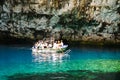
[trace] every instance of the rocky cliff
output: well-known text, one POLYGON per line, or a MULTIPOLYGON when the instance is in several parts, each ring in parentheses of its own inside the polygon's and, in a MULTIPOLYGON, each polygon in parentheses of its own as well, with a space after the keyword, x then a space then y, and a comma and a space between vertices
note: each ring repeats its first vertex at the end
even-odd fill
POLYGON ((0 0, 0 41, 3 42, 14 40, 21 40, 32 41, 44 38, 50 37, 54 37, 57 39, 64 39, 70 41, 85 41, 106 42, 119 43, 120 41, 120 0, 0 0))

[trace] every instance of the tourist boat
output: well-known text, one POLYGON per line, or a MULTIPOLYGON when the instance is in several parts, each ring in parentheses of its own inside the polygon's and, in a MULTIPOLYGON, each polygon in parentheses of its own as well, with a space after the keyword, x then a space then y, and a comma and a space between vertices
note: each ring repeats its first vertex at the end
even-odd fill
POLYGON ((68 53, 72 50, 68 49, 68 45, 61 44, 60 46, 57 45, 56 47, 55 44, 51 46, 47 45, 49 46, 45 46, 45 44, 43 47, 42 42, 43 41, 39 42, 39 44, 38 45, 34 45, 34 47, 32 47, 32 53, 35 59, 34 61, 36 62, 37 60, 37 62, 41 61, 45 61, 43 60, 47 61, 52 60, 54 61, 59 60, 63 60, 61 59, 65 58, 69 57, 69 54, 68 53))
POLYGON ((69 58, 69 54, 68 53, 72 50, 68 49, 68 45, 63 45, 60 49, 46 48, 42 49, 38 49, 32 48, 32 54, 34 58, 33 62, 34 60, 36 62, 49 61, 59 61, 60 59, 60 61, 63 60, 68 59, 69 58))
POLYGON ((69 45, 64 45, 58 49, 48 48, 40 49, 32 48, 32 50, 33 54, 46 53, 63 53, 67 51, 68 49, 67 50, 68 46, 69 45))

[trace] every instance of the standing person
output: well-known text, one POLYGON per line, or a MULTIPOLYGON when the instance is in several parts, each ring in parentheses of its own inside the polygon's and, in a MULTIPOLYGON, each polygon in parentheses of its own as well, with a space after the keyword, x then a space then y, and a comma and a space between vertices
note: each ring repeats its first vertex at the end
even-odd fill
POLYGON ((62 39, 60 45, 61 43, 61 48, 64 44, 62 39))
POLYGON ((44 49, 44 44, 42 40, 41 44, 41 48, 44 49))

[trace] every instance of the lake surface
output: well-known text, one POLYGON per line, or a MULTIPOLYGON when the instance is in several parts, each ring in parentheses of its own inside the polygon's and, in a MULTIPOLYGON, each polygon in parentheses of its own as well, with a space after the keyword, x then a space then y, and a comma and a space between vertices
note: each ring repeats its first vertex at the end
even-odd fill
POLYGON ((65 56, 62 58, 58 60, 39 60, 39 58, 33 55, 30 46, 5 46, 1 45, 0 48, 0 80, 105 80, 109 79, 114 80, 119 80, 118 77, 120 70, 120 48, 98 48, 84 47, 74 48, 70 48, 71 51, 65 56), (108 79, 112 76, 113 78, 108 79), (102 79, 101 77, 102 74, 102 79))

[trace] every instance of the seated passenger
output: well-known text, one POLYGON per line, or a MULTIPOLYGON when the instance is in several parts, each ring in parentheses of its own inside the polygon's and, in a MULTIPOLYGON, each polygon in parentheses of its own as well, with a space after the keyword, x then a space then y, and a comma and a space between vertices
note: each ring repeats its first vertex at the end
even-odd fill
POLYGON ((58 48, 61 48, 61 42, 59 40, 57 46, 58 44, 58 48))
POLYGON ((52 44, 50 42, 48 45, 49 48, 52 48, 52 44))
POLYGON ((53 47, 53 49, 57 49, 57 42, 58 41, 54 42, 53 47))
POLYGON ((58 48, 61 48, 63 45, 63 41, 61 40, 62 41, 58 41, 58 48))
POLYGON ((44 48, 47 48, 47 43, 45 41, 44 46, 44 48))

